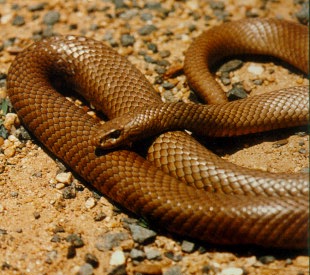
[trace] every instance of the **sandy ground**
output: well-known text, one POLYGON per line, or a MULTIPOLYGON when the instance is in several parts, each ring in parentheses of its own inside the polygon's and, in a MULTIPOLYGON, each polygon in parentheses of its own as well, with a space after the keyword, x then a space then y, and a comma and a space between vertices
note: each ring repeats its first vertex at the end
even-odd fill
MULTIPOLYGON (((98 249, 98 241, 107 233, 129 232, 123 220, 133 216, 120 210, 107 199, 75 179, 69 179, 70 184, 58 182, 57 175, 65 169, 33 139, 19 141, 11 135, 15 131, 12 127, 5 138, 1 138, 0 163, 0 274, 185 274, 293 274, 300 275, 309 273, 309 261, 306 251, 279 251, 249 248, 242 250, 228 248, 224 249, 206 245, 202 249, 200 243, 196 242, 194 250, 187 253, 182 240, 163 232, 158 234, 150 244, 142 245, 133 240, 130 236, 113 247, 104 251, 98 249), (131 254, 133 249, 144 252, 149 248, 158 251, 160 257, 154 259, 136 258, 131 254), (73 245, 68 238, 76 233, 83 241, 84 246, 73 245), (64 199, 64 192, 74 185, 74 199, 64 199), (97 259, 98 265, 90 260, 87 252, 97 259), (121 262, 112 261, 116 258, 121 262)), ((143 50, 156 59, 159 55, 147 49, 146 44, 151 42, 157 45, 159 51, 170 51, 170 55, 164 58, 170 62, 170 67, 178 67, 183 61, 184 52, 194 38, 210 25, 220 24, 222 17, 232 20, 243 18, 248 14, 254 14, 261 17, 278 17, 296 21, 295 13, 300 10, 301 5, 289 0, 269 1, 245 1, 241 0, 216 2, 220 7, 215 8, 207 1, 162 1, 160 9, 150 7, 153 2, 148 7, 144 5, 144 1, 60 1, 52 0, 36 10, 29 9, 39 1, 0 1, 0 22, 1 26, 0 51, 0 73, 6 74, 11 63, 17 53, 35 39, 51 32, 62 34, 81 34, 101 40, 114 45, 118 52, 128 57, 153 83, 156 76, 155 71, 156 65, 146 62, 138 52, 143 50), (44 16, 50 11, 58 11, 61 18, 53 25, 47 25, 44 16), (144 36, 137 34, 138 29, 147 24, 155 24, 158 29, 152 33, 144 36), (132 34, 136 41, 133 46, 124 46, 120 41, 122 34, 132 34), (123 3, 127 7, 116 8, 118 3, 123 3), (145 22, 140 16, 144 13, 145 18, 152 17, 145 22), (23 17, 24 23, 18 23, 18 16, 23 17), (223 9, 219 3, 225 3, 223 9), (211 17, 206 22, 206 16, 211 17)), ((291 129, 231 140, 228 146, 213 148, 224 158, 239 165, 271 172, 286 172, 293 173, 307 170, 309 162, 309 135, 302 132, 306 129, 291 129)), ((231 78, 236 82, 241 79, 248 83, 253 79, 253 74, 249 73, 249 67, 255 64, 262 67, 264 72, 258 77, 263 80, 263 85, 256 86, 252 93, 258 93, 295 84, 307 84, 302 75, 268 61, 258 62, 246 62, 242 68, 232 73, 231 78)), ((172 97, 175 101, 190 95, 185 76, 181 75, 167 80, 176 85, 172 90, 166 90, 160 84, 154 85, 164 97, 172 97)), ((0 89, 0 98, 6 98, 5 84, 0 89)))

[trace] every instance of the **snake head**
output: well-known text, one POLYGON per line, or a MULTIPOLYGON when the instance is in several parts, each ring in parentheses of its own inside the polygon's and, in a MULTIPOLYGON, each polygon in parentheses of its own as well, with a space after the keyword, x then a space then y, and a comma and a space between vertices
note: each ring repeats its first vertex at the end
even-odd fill
POLYGON ((96 135, 93 137, 95 141, 95 146, 102 149, 112 149, 119 146, 124 145, 128 145, 133 141, 133 137, 135 133, 134 118, 128 115, 123 115, 125 116, 118 117, 106 122, 102 125, 100 125, 96 135))

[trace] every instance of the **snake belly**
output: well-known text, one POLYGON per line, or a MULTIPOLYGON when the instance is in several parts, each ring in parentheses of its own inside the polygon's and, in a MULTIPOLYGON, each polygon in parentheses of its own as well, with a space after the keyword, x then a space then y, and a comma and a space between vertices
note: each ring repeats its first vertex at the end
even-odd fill
MULTIPOLYGON (((308 220, 309 213, 307 179, 305 175, 284 175, 280 176, 251 170, 228 164, 208 151, 203 151, 200 145, 184 132, 169 132, 160 136, 150 148, 150 159, 154 159, 155 165, 131 150, 121 149, 113 151, 101 152, 94 144, 92 138, 100 127, 100 123, 64 97, 53 85, 52 79, 62 77, 70 86, 110 119, 135 111, 142 107, 161 104, 160 97, 141 73, 123 57, 102 43, 85 37, 66 36, 47 39, 37 42, 18 55, 10 67, 7 85, 9 97, 18 115, 24 124, 42 144, 69 167, 105 195, 131 211, 164 228, 175 233, 215 244, 253 244, 261 246, 289 248, 305 248, 307 244, 308 220), (176 176, 185 175, 184 180, 195 181, 197 160, 202 159, 204 165, 201 173, 209 184, 204 192, 193 187, 157 168, 155 164, 160 163, 177 170, 176 176), (197 153, 198 158, 187 154, 188 149, 191 155, 197 153)), ((287 26, 279 21, 255 19, 238 23, 238 31, 244 29, 245 34, 252 30, 255 24, 273 37, 273 33, 287 26)), ((284 38, 290 42, 290 32, 284 31, 284 38)), ((278 43, 273 39, 266 44, 278 43)), ((233 21, 225 26, 231 25, 236 30, 233 21)))

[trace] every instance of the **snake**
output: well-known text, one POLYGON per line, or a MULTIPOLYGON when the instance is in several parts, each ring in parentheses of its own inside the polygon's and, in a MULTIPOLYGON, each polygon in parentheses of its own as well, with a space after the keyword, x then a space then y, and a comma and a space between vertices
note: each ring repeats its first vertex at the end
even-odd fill
POLYGON ((191 124, 198 124, 198 135, 214 131, 214 136, 241 134, 307 124, 309 115, 308 86, 286 88, 279 91, 228 103, 223 92, 215 81, 210 69, 223 58, 239 54, 272 55, 285 61, 307 74, 308 50, 308 28, 299 24, 276 19, 246 19, 224 23, 208 29, 195 40, 186 53, 184 68, 190 86, 198 92, 199 97, 210 104, 163 103, 160 96, 144 75, 124 57, 102 42, 85 37, 72 35, 51 37, 36 42, 18 54, 10 66, 7 79, 7 89, 10 100, 21 121, 37 140, 73 171, 111 200, 146 220, 156 228, 197 241, 218 245, 249 245, 289 249, 303 249, 307 247, 308 220, 309 213, 307 173, 269 173, 237 166, 218 157, 202 145, 187 131, 191 124), (138 150, 142 145, 141 140, 113 148, 101 148, 100 142, 122 137, 122 131, 113 131, 113 126, 125 125, 124 121, 131 123, 128 114, 139 118, 165 112, 171 108, 167 118, 163 116, 163 122, 150 119, 146 132, 151 132, 149 128, 158 128, 159 134, 146 142, 150 147, 145 155, 138 150), (109 120, 105 124, 68 98, 72 91, 82 97, 109 120), (156 125, 174 119, 174 112, 179 119, 193 115, 192 121, 174 128, 165 127, 160 129, 156 125), (102 136, 103 129, 112 129, 106 140, 102 136), (244 127, 240 124, 248 119, 249 123, 244 127), (65 89, 60 89, 58 83, 65 84, 65 89))

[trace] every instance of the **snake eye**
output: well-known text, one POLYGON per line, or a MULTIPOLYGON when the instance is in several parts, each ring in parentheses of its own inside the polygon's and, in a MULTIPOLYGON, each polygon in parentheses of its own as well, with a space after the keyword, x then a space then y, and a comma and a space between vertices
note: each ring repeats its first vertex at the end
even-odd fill
POLYGON ((121 130, 115 130, 109 134, 109 139, 118 139, 121 135, 121 130))

